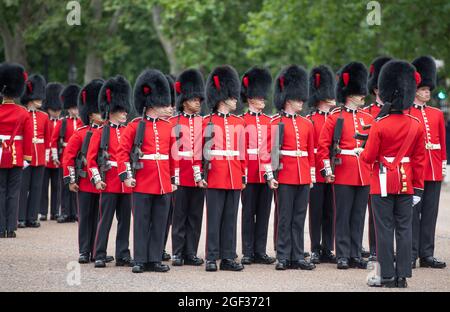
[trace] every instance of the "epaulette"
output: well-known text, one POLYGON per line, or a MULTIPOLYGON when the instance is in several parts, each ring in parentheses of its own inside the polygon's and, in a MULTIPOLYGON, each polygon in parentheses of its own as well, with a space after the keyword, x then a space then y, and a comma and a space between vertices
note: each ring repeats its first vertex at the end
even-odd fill
POLYGON ((171 123, 169 119, 164 119, 160 118, 159 120, 172 124, 171 123))
POLYGON ((369 117, 373 118, 373 117, 370 113, 366 112, 362 109, 361 110, 357 110, 360 112, 364 114, 369 116, 369 117))
POLYGON ((87 125, 85 125, 81 127, 76 130, 79 131, 88 127, 90 126, 87 125))
POLYGON ((428 104, 426 107, 431 109, 436 110, 442 113, 442 112, 443 111, 438 108, 432 106, 428 106, 428 104))
POLYGON ((409 114, 404 114, 407 116, 415 120, 420 123, 420 120, 416 117, 413 116, 409 114))
POLYGON ((243 122, 244 120, 244 118, 240 115, 231 114, 231 116, 233 116, 237 118, 242 120, 243 122))
POLYGON ((271 121, 271 123, 275 121, 276 120, 281 118, 281 115, 279 114, 275 114, 277 115, 272 116, 270 123, 271 121))
POLYGON ((365 110, 363 111, 368 110, 374 106, 373 102, 372 104, 369 105, 362 108, 362 110, 365 110))
POLYGON ((137 117, 132 120, 129 122, 132 123, 133 122, 142 120, 142 117, 137 117))
POLYGON ((264 113, 261 114, 269 118, 271 118, 273 117, 264 113))
POLYGON ((342 107, 338 107, 334 109, 330 112, 330 115, 337 113, 342 111, 342 107))
POLYGON ((375 121, 378 122, 388 117, 389 116, 391 115, 389 114, 386 115, 378 118, 375 118, 375 121))

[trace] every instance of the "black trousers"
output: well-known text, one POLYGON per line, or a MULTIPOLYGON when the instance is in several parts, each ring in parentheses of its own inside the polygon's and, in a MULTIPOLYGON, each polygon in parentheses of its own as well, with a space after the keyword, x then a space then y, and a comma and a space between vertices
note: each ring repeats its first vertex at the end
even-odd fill
POLYGON ((413 208, 413 236, 412 259, 413 261, 419 258, 429 257, 434 255, 435 241, 435 233, 438 214, 441 188, 442 183, 433 181, 425 181, 423 196, 422 200, 413 208))
POLYGON ((94 256, 96 260, 101 259, 105 259, 107 254, 107 249, 109 234, 115 213, 118 223, 116 237, 116 244, 115 255, 116 259, 121 259, 130 257, 129 240, 131 213, 131 206, 132 202, 130 194, 101 193, 100 200, 99 219, 94 246, 95 254, 94 256))
POLYGON ((379 195, 372 195, 371 197, 376 229, 377 260, 380 265, 381 271, 381 276, 385 278, 394 277, 408 278, 412 276, 411 258, 412 236, 412 195, 388 195, 386 198, 379 195), (394 235, 395 233, 396 255, 394 259, 394 235))
POLYGON ((354 258, 361 257, 363 234, 364 231, 365 215, 367 208, 370 186, 360 186, 334 185, 335 209, 335 225, 336 247, 336 254, 337 258, 354 258))
POLYGON ((44 176, 45 168, 44 166, 35 167, 29 166, 23 170, 21 186, 19 206, 19 221, 28 222, 36 221, 38 218, 38 214, 40 207, 42 191, 42 185, 44 176))
POLYGON ((18 213, 18 209, 20 193, 20 186, 22 177, 22 173, 23 169, 18 167, 10 169, 0 169, 0 232, 4 232, 7 231, 11 232, 17 230, 18 213))
POLYGON ((206 259, 209 261, 214 261, 220 259, 236 259, 237 229, 237 217, 241 190, 211 189, 207 189, 206 193, 207 213, 207 227, 206 250, 206 259))
POLYGON ((177 191, 175 193, 175 198, 172 223, 172 243, 173 255, 188 257, 197 255, 198 246, 201 233, 205 193, 204 189, 196 187, 187 187, 179 186, 177 191))
POLYGON ((277 251, 277 260, 283 260, 296 261, 304 259, 304 228, 310 191, 310 185, 294 185, 280 184, 278 190, 278 202, 277 251))
POLYGON ((78 215, 77 214, 76 193, 70 191, 69 186, 68 184, 63 184, 62 169, 60 172, 60 182, 62 186, 61 201, 61 213, 58 215, 65 215, 70 217, 74 217, 78 215))
POLYGON ((334 231, 333 227, 334 223, 333 193, 332 184, 322 183, 316 183, 310 191, 309 212, 309 226, 311 245, 311 252, 320 252, 321 249, 330 250, 330 251, 334 250, 334 231))
POLYGON ((43 187, 41 199, 40 214, 44 216, 48 216, 49 204, 49 186, 51 187, 50 192, 50 213, 52 217, 58 215, 61 203, 61 190, 60 169, 56 168, 46 168, 44 172, 43 187))
POLYGON ((77 195, 78 195, 78 213, 79 217, 78 228, 79 254, 83 254, 94 255, 94 245, 97 227, 98 223, 100 195, 99 194, 83 192, 79 191, 77 195))
POLYGON ((267 183, 262 184, 248 184, 242 192, 242 252, 244 256, 252 257, 255 255, 265 255, 266 251, 268 231, 268 225, 270 217, 273 193, 267 183))
POLYGON ((169 213, 167 221, 166 229, 165 234, 164 241, 163 252, 166 248, 166 247, 168 240, 171 226, 174 226, 172 225, 173 221, 173 213, 175 202, 175 193, 171 193, 170 195, 169 193, 170 201, 170 206, 169 213))
POLYGON ((369 196, 368 208, 369 218, 368 223, 369 243, 370 253, 372 254, 376 254, 376 245, 375 226, 373 216, 372 206, 372 202, 370 199, 371 197, 369 196))
POLYGON ((164 241, 170 207, 170 202, 171 194, 157 195, 138 193, 133 193, 133 200, 134 228, 134 262, 143 264, 153 262, 160 262, 164 247, 164 241))

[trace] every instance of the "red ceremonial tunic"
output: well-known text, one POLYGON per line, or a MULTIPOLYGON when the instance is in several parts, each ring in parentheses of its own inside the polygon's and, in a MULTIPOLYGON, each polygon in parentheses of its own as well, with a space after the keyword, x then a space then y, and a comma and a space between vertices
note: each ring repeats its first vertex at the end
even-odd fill
POLYGON ((59 118, 54 118, 50 117, 49 119, 50 139, 48 146, 46 148, 45 161, 46 159, 46 167, 51 169, 55 169, 60 167, 59 166, 55 166, 51 156, 51 144, 53 137, 55 127, 59 120, 59 118))
POLYGON ((30 165, 35 167, 40 166, 45 166, 46 162, 46 152, 50 145, 51 135, 51 131, 49 118, 47 113, 37 110, 29 110, 29 113, 32 125, 32 132, 33 134, 31 139, 32 153, 32 161, 30 165))
POLYGON ((383 106, 383 105, 380 104, 376 102, 377 103, 373 103, 366 107, 362 109, 365 112, 369 114, 374 118, 377 118, 383 106))
POLYGON ((65 148, 67 145, 71 137, 77 129, 83 126, 81 119, 77 118, 69 117, 65 117, 59 120, 58 120, 53 130, 52 137, 50 145, 51 149, 51 161, 56 160, 62 161, 64 153, 65 148), (62 151, 62 155, 58 155, 58 144, 60 132, 63 120, 66 120, 66 129, 62 151))
POLYGON ((308 119, 313 123, 314 131, 314 150, 315 156, 316 172, 315 177, 316 175, 316 182, 319 183, 325 183, 325 178, 321 175, 320 170, 320 161, 318 158, 317 154, 320 134, 324 125, 330 114, 329 112, 325 112, 318 110, 307 116, 307 120, 308 119))

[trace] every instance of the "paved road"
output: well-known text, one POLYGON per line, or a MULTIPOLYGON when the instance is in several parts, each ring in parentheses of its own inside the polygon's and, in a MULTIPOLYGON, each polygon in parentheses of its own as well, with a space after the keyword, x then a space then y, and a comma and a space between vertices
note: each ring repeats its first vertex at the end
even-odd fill
MULTIPOLYGON (((255 265, 247 266, 243 272, 226 272, 208 273, 204 271, 204 267, 195 268, 191 267, 172 268, 170 272, 165 274, 157 273, 132 274, 130 268, 116 268, 112 263, 106 269, 94 269, 93 265, 77 266, 77 226, 73 224, 58 225, 54 222, 42 222, 42 228, 18 230, 18 239, 0 239, 0 291, 71 291, 75 292, 86 291, 207 291, 295 291, 392 291, 367 288, 365 282, 370 271, 362 270, 339 271, 332 264, 322 264, 313 272, 295 271, 278 272, 271 266, 255 265)), ((450 268, 441 270, 415 269, 407 291, 450 291, 450 268)), ((450 264, 450 189, 448 185, 441 199, 441 208, 438 223, 436 245, 436 255, 450 264)), ((109 254, 114 255, 115 223, 110 238, 109 254)), ((204 233, 201 238, 199 255, 204 257, 204 233)), ((269 239, 269 253, 273 254, 273 243, 269 239)), ((305 243, 309 249, 309 239, 305 243)), ((365 247, 369 247, 365 238, 365 247)))

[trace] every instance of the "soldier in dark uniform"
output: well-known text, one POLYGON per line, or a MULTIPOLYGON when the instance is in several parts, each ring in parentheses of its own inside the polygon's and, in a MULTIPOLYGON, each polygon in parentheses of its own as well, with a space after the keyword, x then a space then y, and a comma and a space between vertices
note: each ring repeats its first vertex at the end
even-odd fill
POLYGON ((273 166, 270 162, 270 157, 265 157, 266 179, 272 189, 277 189, 278 213, 277 238, 276 244, 277 258, 276 270, 296 269, 307 270, 315 270, 315 265, 306 260, 304 254, 304 228, 307 210, 310 188, 315 179, 314 131, 312 123, 307 119, 299 115, 309 95, 308 84, 308 74, 304 69, 296 65, 291 65, 280 72, 275 83, 274 104, 280 113, 272 119, 269 134, 273 166))
POLYGON ((108 262, 107 253, 108 237, 115 214, 118 221, 116 237, 116 266, 134 266, 129 249, 129 240, 132 204, 131 189, 120 180, 118 172, 118 151, 126 126, 127 115, 131 109, 131 87, 128 81, 120 75, 107 80, 103 85, 100 91, 98 101, 100 110, 105 120, 105 125, 93 134, 87 155, 87 162, 89 178, 99 192, 101 190, 99 219, 93 248, 96 268, 104 268, 108 262))
POLYGON ((367 83, 368 73, 366 68, 362 63, 353 62, 344 66, 339 73, 339 80, 337 86, 337 100, 344 105, 333 111, 327 120, 320 134, 318 152, 319 168, 327 183, 334 182, 335 216, 335 233, 337 264, 338 269, 358 268, 367 269, 367 261, 362 258, 362 245, 366 210, 369 196, 371 168, 367 163, 361 161, 358 153, 364 148, 364 138, 356 136, 368 134, 368 125, 372 124, 373 118, 370 114, 363 112, 361 108, 364 104, 364 100, 367 93, 367 83), (339 124, 341 128, 340 134, 336 136, 339 124))
POLYGON ((69 184, 69 189, 73 192, 77 193, 77 200, 79 221, 78 225, 79 263, 85 264, 90 262, 94 254, 94 243, 97 227, 99 211, 100 192, 90 181, 87 172, 87 148, 91 141, 94 132, 98 131, 103 122, 102 117, 99 111, 98 98, 99 93, 104 81, 99 79, 96 79, 87 84, 80 92, 78 103, 78 107, 80 118, 85 126, 78 129, 70 139, 66 148, 62 164, 63 170, 63 175, 65 184, 69 184))
POLYGON ((32 127, 30 116, 26 109, 22 106, 15 104, 15 100, 21 97, 24 91, 25 82, 29 79, 24 69, 21 65, 9 63, 2 63, 0 66, 0 97, 2 97, 2 103, 0 106, 0 238, 15 238, 17 226, 17 211, 21 187, 22 171, 24 166, 28 166, 32 159, 31 147, 32 127))
POLYGON ((206 271, 211 272, 217 271, 216 261, 221 259, 220 269, 230 271, 240 271, 244 269, 243 265, 235 261, 236 253, 237 217, 241 190, 245 188, 247 181, 247 175, 244 120, 232 114, 236 109, 237 103, 240 97, 240 84, 239 77, 235 69, 228 65, 215 68, 210 74, 206 83, 206 101, 212 114, 205 117, 203 122, 204 140, 204 148, 203 179, 202 184, 208 187, 206 192, 207 214, 206 271))
POLYGON ((444 116, 443 112, 436 108, 427 105, 431 98, 431 92, 436 86, 437 75, 436 72, 436 64, 433 58, 428 56, 424 56, 418 58, 412 63, 420 74, 422 79, 417 91, 414 104, 409 111, 411 115, 419 119, 425 129, 425 138, 423 147, 426 151, 425 166, 424 172, 425 180, 423 195, 423 200, 418 204, 414 206, 413 223, 413 244, 412 265, 415 269, 417 258, 420 258, 420 267, 437 268, 446 268, 446 263, 435 258, 434 256, 436 224, 438 215, 441 187, 446 174, 447 161, 446 148, 446 137, 444 116))
POLYGON ((201 233, 205 195, 204 187, 202 188, 200 171, 202 154, 202 118, 199 114, 204 97, 204 82, 202 74, 196 69, 188 69, 180 74, 175 83, 176 101, 176 108, 179 114, 170 119, 175 128, 175 133, 177 141, 177 148, 180 171, 180 185, 174 194, 174 205, 172 225, 172 241, 173 259, 172 263, 174 266, 189 265, 199 266, 205 262, 197 256, 198 245, 201 233))
POLYGON ((242 116, 245 122, 246 132, 246 141, 248 173, 248 183, 246 187, 242 192, 242 248, 243 256, 241 263, 247 265, 254 263, 267 264, 272 264, 276 261, 275 258, 268 256, 266 252, 268 230, 268 226, 272 204, 273 192, 265 181, 264 174, 265 171, 260 157, 264 155, 263 150, 268 150, 268 129, 270 125, 271 118, 263 113, 265 107, 265 103, 271 90, 272 80, 270 72, 266 68, 253 67, 244 74, 241 85, 241 97, 243 101, 249 105, 249 111, 242 116))
POLYGON ((412 277, 412 269, 410 264, 412 241, 412 210, 413 200, 417 203, 421 197, 412 198, 416 190, 422 190, 424 185, 423 174, 425 155, 423 144, 425 136, 423 128, 417 119, 402 112, 413 104, 416 91, 416 85, 420 84, 420 77, 413 66, 406 62, 394 60, 389 62, 382 68, 378 82, 379 96, 384 105, 380 115, 372 126, 366 148, 360 156, 363 161, 373 166, 373 173, 371 179, 371 197, 376 229, 377 247, 377 259, 381 269, 380 278, 373 278, 368 281, 369 286, 379 286, 407 288, 406 278, 412 277), (394 239, 396 247, 396 251, 394 259, 394 239))
MULTIPOLYGON (((393 58, 382 56, 374 60, 371 65, 369 71, 368 90, 372 95, 376 97, 375 103, 373 103, 362 110, 372 115, 373 118, 377 118, 383 106, 383 103, 379 96, 378 86, 377 86, 379 75, 383 66, 393 58)), ((376 242, 374 225, 373 216, 371 205, 371 201, 370 199, 368 204, 369 220, 368 226, 369 232, 369 261, 376 261, 376 242)), ((364 248, 363 253, 364 255, 364 248)))
MULTIPOLYGON (((49 208, 50 206, 50 220, 56 220, 57 218, 61 203, 61 191, 60 170, 59 166, 54 163, 51 158, 51 141, 46 150, 45 160, 46 162, 46 168, 44 173, 40 212, 40 221, 46 221, 48 216, 49 208), (50 203, 49 200, 49 185, 50 187, 50 203)), ((58 83, 49 83, 46 87, 46 92, 45 99, 43 103, 42 109, 48 113, 50 121, 50 137, 53 138, 54 130, 60 118, 62 108, 62 104, 60 94, 64 88, 62 84, 58 83)))
POLYGON ((36 228, 40 226, 38 219, 39 207, 41 200, 43 177, 44 178, 46 149, 49 147, 51 136, 50 122, 47 113, 40 110, 42 102, 45 98, 45 94, 46 80, 40 75, 31 75, 26 83, 25 92, 21 99, 21 103, 27 108, 32 122, 32 127, 33 135, 31 139, 32 151, 32 160, 30 164, 23 172, 21 187, 21 194, 19 204, 19 220, 18 227, 23 228, 27 227, 36 228))
MULTIPOLYGON (((309 211, 309 228, 311 244, 311 256, 310 261, 315 264, 322 262, 328 262, 335 263, 336 258, 332 251, 334 248, 334 231, 333 227, 334 223, 333 194, 332 183, 327 183, 316 166, 316 182, 310 192, 309 211)), ((309 84, 310 96, 308 103, 313 111, 306 117, 313 123, 314 131, 315 147, 314 151, 317 156, 318 143, 321 131, 332 110, 336 107, 335 79, 335 75, 329 67, 323 65, 312 69, 309 78, 309 84)), ((316 163, 320 163, 319 162, 316 156, 316 163)))
POLYGON ((161 257, 164 247, 164 241, 170 207, 170 201, 171 193, 176 190, 176 186, 179 182, 179 174, 178 161, 173 157, 172 150, 175 145, 175 137, 173 133, 173 125, 167 120, 161 118, 171 102, 170 90, 168 81, 160 71, 151 69, 143 72, 137 79, 134 90, 134 104, 138 113, 143 116, 132 121, 124 132, 118 154, 120 180, 125 181, 125 185, 133 189, 134 227, 134 252, 135 264, 132 270, 133 273, 141 273, 145 271, 166 272, 170 270, 168 265, 162 264, 161 257))
MULTIPOLYGON (((65 88, 60 95, 64 110, 68 112, 68 116, 66 116, 57 122, 52 135, 51 148, 51 156, 55 166, 60 166, 64 156, 65 149, 70 139, 76 130, 82 126, 82 122, 78 116, 78 110, 77 106, 80 89, 79 85, 72 84, 65 88)), ((58 218, 58 223, 75 222, 77 219, 77 213, 76 198, 75 194, 70 191, 69 186, 63 184, 62 170, 60 171, 61 195, 61 213, 58 218)))

